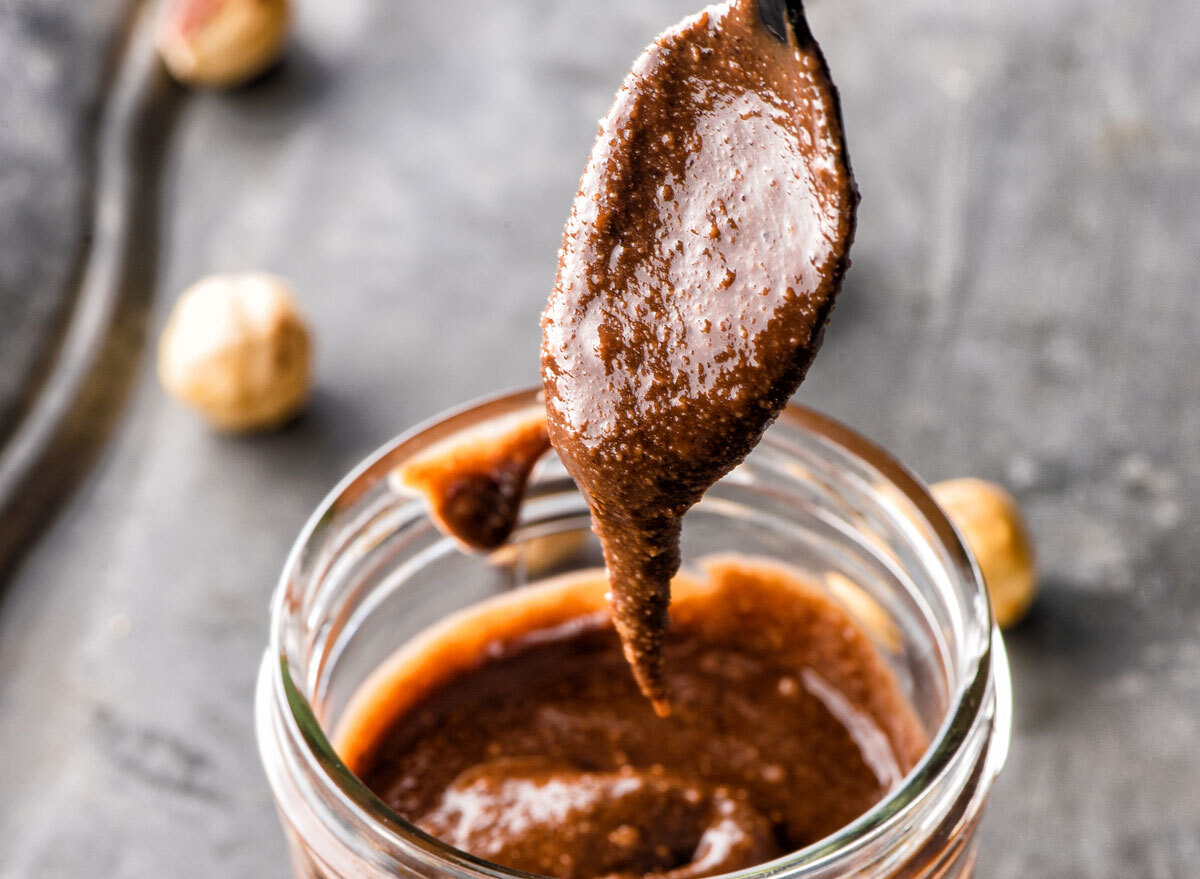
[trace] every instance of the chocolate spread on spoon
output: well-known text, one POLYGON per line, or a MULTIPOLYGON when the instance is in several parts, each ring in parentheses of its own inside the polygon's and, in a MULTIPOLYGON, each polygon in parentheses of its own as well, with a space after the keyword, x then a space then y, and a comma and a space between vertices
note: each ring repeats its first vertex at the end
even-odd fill
POLYGON ((801 382, 814 356, 847 265, 857 198, 843 143, 837 97, 818 47, 805 26, 785 44, 765 29, 754 1, 738 0, 696 15, 659 37, 638 59, 603 121, 564 234, 557 279, 543 318, 542 368, 550 440, 588 500, 608 568, 616 624, 638 684, 662 715, 669 711, 662 650, 667 626, 671 576, 679 569, 681 518, 711 485, 743 460, 801 382))

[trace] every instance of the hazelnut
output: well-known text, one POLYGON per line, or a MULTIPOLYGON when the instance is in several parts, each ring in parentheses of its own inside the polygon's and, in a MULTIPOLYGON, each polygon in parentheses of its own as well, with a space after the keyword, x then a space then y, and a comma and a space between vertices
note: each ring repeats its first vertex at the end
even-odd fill
POLYGON ((159 52, 167 68, 176 79, 185 84, 216 87, 232 87, 246 82, 265 71, 279 59, 286 43, 290 16, 289 0, 169 0, 159 23, 157 41, 159 52))
POLYGON ((560 532, 528 540, 521 547, 526 574, 530 579, 536 579, 560 568, 578 554, 586 545, 587 532, 581 530, 560 532))
POLYGON ((578 530, 560 532, 506 544, 491 553, 488 558, 494 565, 501 566, 515 565, 519 560, 522 564, 525 579, 536 580, 558 571, 586 546, 588 532, 578 530))
POLYGON ((199 412, 216 428, 234 432, 260 431, 283 425, 305 405, 310 391, 310 336, 287 284, 281 279, 261 272, 211 276, 194 284, 181 295, 159 340, 158 369, 161 382, 171 396, 199 412))
POLYGON ((938 483, 932 486, 932 494, 960 532, 976 558, 988 590, 994 614, 999 625, 1004 628, 1014 625, 1023 618, 1035 598, 1037 582, 1033 545, 1015 499, 999 485, 979 479, 963 478, 938 483))

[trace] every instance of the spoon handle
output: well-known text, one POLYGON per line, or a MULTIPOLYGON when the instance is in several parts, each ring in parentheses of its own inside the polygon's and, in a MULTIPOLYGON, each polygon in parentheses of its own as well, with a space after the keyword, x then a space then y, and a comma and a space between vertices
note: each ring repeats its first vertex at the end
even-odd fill
POLYGON ((799 44, 805 45, 811 42, 812 38, 804 13, 802 0, 758 0, 759 13, 769 32, 785 43, 788 41, 788 27, 789 22, 799 44))

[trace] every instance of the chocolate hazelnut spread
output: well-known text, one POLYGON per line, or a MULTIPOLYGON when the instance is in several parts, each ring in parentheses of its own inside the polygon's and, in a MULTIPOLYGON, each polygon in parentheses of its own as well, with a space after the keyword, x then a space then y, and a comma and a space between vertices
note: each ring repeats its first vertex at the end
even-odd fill
POLYGON ((663 644, 674 708, 670 718, 657 717, 629 674, 607 605, 603 572, 586 572, 526 588, 462 612, 405 647, 360 689, 335 738, 340 754, 365 783, 399 813, 447 843, 504 866, 563 879, 658 876, 697 879, 763 863, 825 837, 871 808, 917 762, 927 742, 925 733, 886 663, 844 609, 794 572, 777 564, 726 555, 703 561, 704 578, 676 578, 672 628, 663 644))
POLYGON ((616 624, 639 685, 662 715, 670 707, 661 649, 667 632, 671 577, 678 569, 681 519, 710 486, 745 457, 799 385, 815 354, 848 261, 857 198, 843 143, 837 98, 819 49, 797 14, 786 43, 767 31, 755 2, 736 0, 690 18, 657 39, 636 62, 602 124, 565 229, 556 283, 543 317, 542 369, 550 440, 589 502, 610 577, 616 624))
POLYGON ((864 814, 916 764, 927 738, 886 663, 843 607, 784 567, 740 558, 709 559, 703 580, 679 576, 681 519, 709 487, 749 453, 805 376, 846 269, 857 199, 842 140, 837 99, 821 55, 798 12, 782 41, 763 25, 756 1, 735 0, 688 19, 658 39, 636 63, 602 125, 564 233, 557 279, 543 318, 542 371, 546 408, 499 433, 421 455, 397 475, 400 483, 427 495, 437 522, 469 547, 489 549, 509 538, 531 468, 551 443, 587 499, 608 570, 531 587, 463 612, 416 639, 365 684, 343 718, 336 745, 348 766, 398 813, 449 844, 504 866, 561 879, 647 876, 698 879, 759 864, 817 841, 864 814))
POLYGON ((476 436, 448 447, 436 445, 397 470, 393 479, 403 488, 414 490, 427 499, 431 516, 441 529, 470 549, 491 550, 505 544, 516 524, 527 481, 535 464, 550 448, 543 412, 537 411, 518 416, 488 436, 476 436))

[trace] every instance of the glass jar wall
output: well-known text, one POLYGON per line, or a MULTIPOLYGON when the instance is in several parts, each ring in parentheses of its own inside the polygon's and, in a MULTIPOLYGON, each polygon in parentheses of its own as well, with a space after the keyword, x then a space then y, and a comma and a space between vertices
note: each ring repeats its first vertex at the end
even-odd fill
MULTIPOLYGON (((727 552, 784 562, 838 601, 873 638, 930 734, 931 744, 920 764, 873 809, 834 835, 772 863, 736 875, 770 874, 788 879, 968 877, 974 861, 975 831, 988 790, 1006 757, 1011 721, 1008 667, 977 570, 961 540, 920 483, 883 451, 848 429, 812 411, 790 406, 745 462, 717 484, 685 519, 682 548, 685 570, 706 556, 727 552)), ((601 564, 585 503, 558 461, 549 455, 534 472, 517 531, 509 545, 489 554, 466 554, 432 525, 423 502, 400 490, 388 476, 400 465, 438 444, 490 430, 541 408, 538 392, 529 389, 477 403, 409 432, 373 455, 340 484, 313 515, 290 555, 273 601, 269 643, 258 681, 256 713, 260 752, 291 847, 297 876, 333 879, 404 875, 500 879, 524 875, 474 859, 431 838, 390 810, 345 768, 330 743, 331 734, 361 684, 409 639, 458 610, 541 579, 601 564)))

